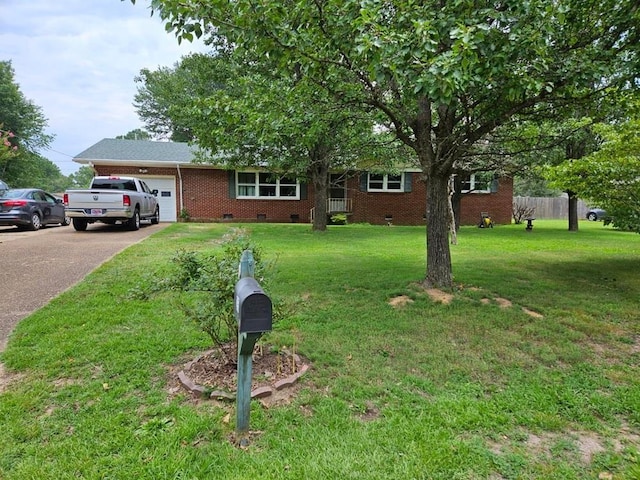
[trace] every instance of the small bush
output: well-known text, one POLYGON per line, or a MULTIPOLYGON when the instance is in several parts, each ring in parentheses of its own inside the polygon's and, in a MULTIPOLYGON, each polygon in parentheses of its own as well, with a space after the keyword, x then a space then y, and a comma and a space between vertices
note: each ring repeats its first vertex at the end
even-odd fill
POLYGON ((191 217, 190 216, 189 212, 185 209, 187 208, 182 208, 179 214, 179 218, 185 221, 189 221, 191 217))
POLYGON ((524 203, 518 201, 514 201, 512 205, 512 214, 515 224, 521 224, 523 220, 529 217, 533 217, 535 211, 535 207, 529 206, 524 203))
POLYGON ((331 215, 330 220, 331 218, 331 223, 335 225, 346 225, 347 223, 347 214, 345 213, 338 213, 331 215))
MULTIPOLYGON (((181 249, 172 258, 173 269, 164 279, 150 289, 155 293, 168 290, 177 292, 177 304, 186 316, 196 322, 203 331, 209 335, 215 345, 220 346, 229 340, 237 337, 237 324, 234 312, 234 302, 235 284, 237 283, 240 258, 245 250, 251 250, 255 265, 254 276, 264 287, 267 282, 266 274, 271 268, 262 259, 262 249, 252 242, 243 229, 233 229, 224 236, 219 248, 213 251, 197 252, 181 249)), ((274 303, 274 320, 282 310, 274 303)))

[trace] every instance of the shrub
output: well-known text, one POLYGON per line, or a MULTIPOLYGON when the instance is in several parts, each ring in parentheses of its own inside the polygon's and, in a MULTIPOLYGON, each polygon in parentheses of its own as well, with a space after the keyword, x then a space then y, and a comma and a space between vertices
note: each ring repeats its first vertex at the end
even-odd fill
POLYGON ((523 219, 525 219, 528 217, 533 217, 535 211, 535 207, 529 206, 525 203, 521 201, 514 200, 512 206, 512 214, 515 224, 521 224, 523 219))
MULTIPOLYGON (((172 290, 178 293, 177 304, 187 317, 195 321, 203 331, 209 335, 215 345, 220 346, 229 340, 237 337, 237 324, 234 313, 234 301, 235 285, 238 280, 238 266, 242 254, 246 249, 252 252, 255 265, 255 277, 263 287, 267 283, 266 274, 271 268, 262 259, 262 249, 253 243, 243 229, 234 228, 222 238, 219 248, 213 251, 197 252, 181 249, 172 257, 173 271, 152 289, 156 293, 163 290, 172 290)), ((274 305, 274 320, 282 310, 274 305)))
POLYGON ((338 213, 331 215, 330 220, 331 218, 331 223, 335 225, 346 225, 347 223, 347 214, 345 213, 338 213))
POLYGON ((179 214, 179 218, 184 221, 189 221, 191 217, 187 209, 186 208, 182 208, 179 214))

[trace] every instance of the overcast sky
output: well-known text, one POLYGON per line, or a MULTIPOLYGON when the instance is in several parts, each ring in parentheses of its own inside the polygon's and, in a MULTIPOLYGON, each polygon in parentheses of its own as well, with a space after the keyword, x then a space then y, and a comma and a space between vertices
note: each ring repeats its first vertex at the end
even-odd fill
POLYGON ((0 61, 10 60, 15 74, 15 79, 25 97, 41 108, 48 121, 48 133, 56 136, 49 150, 40 153, 56 164, 65 176, 78 170, 79 165, 71 161, 74 156, 104 138, 113 138, 143 126, 132 105, 136 89, 134 78, 144 68, 156 69, 162 66, 172 66, 183 56, 195 51, 207 51, 201 43, 184 42, 180 47, 172 33, 166 33, 162 22, 156 15, 151 18, 147 0, 138 0, 134 6, 127 0, 0 0, 0 61))

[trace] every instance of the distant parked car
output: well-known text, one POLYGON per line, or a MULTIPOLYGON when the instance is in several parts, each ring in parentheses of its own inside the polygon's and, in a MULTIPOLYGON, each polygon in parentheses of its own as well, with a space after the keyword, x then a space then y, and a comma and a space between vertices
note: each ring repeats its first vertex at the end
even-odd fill
POLYGON ((4 182, 5 181, 0 180, 0 196, 5 191, 9 189, 8 185, 4 182))
POLYGON ((590 221, 594 221, 601 220, 607 216, 606 211, 602 209, 598 208, 592 208, 587 211, 586 218, 590 221))
POLYGON ((70 225, 70 218, 66 216, 64 205, 62 199, 56 197, 51 194, 39 189, 10 189, 3 192, 0 196, 0 225, 13 225, 22 229, 39 230, 42 226, 51 224, 70 225))

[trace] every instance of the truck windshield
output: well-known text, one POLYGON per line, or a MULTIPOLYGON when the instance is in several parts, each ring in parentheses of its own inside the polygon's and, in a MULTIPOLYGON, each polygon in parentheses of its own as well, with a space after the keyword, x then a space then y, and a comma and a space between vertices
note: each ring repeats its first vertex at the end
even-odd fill
POLYGON ((135 181, 128 179, 95 179, 92 184, 92 188, 97 189, 104 189, 123 190, 136 191, 135 181))

